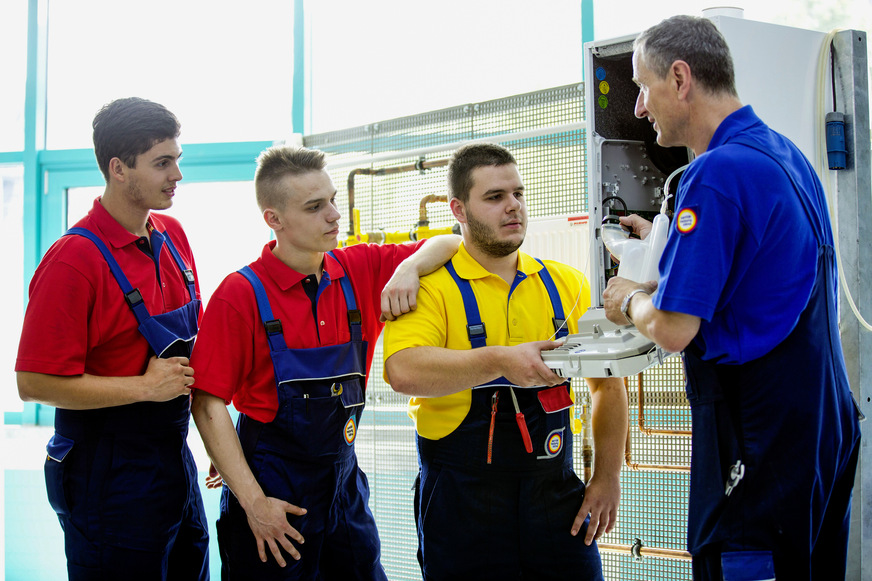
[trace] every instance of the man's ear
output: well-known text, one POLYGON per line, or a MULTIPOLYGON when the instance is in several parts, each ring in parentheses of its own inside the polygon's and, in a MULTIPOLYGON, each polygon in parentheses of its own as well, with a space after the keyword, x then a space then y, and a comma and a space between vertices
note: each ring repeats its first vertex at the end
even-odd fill
POLYGON ((692 73, 689 65, 684 60, 677 60, 670 66, 670 76, 678 97, 683 100, 687 98, 692 82, 692 73))
POLYGON ((452 198, 449 202, 450 208, 452 213, 458 222, 465 224, 467 221, 465 213, 465 208, 463 203, 457 198, 452 198))
POLYGON ((273 208, 268 208, 263 211, 263 218, 268 227, 274 231, 279 231, 282 227, 282 223, 280 218, 278 214, 273 208))
POLYGON ((112 157, 108 164, 108 173, 110 178, 122 183, 126 181, 128 167, 119 157, 112 157))

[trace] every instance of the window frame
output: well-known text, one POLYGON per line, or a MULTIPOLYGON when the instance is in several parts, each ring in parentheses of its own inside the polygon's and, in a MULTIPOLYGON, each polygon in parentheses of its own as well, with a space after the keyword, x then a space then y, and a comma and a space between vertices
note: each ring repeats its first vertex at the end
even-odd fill
MULTIPOLYGON (((51 245, 67 229, 67 190, 77 187, 98 187, 106 184, 97 166, 93 149, 74 149, 46 150, 47 105, 46 101, 49 0, 28 0, 27 15, 27 65, 25 93, 24 151, 0 153, 0 164, 24 164, 23 234, 23 296, 26 305, 29 283, 42 257, 51 245)), ((262 150, 277 142, 270 140, 233 142, 183 144, 182 169, 186 183, 252 181, 257 157, 262 150)), ((301 141, 305 111, 307 107, 305 84, 307 65, 304 0, 287 0, 294 3, 293 42, 293 74, 292 139, 301 141)), ((49 425, 53 423, 54 407, 25 401, 22 412, 4 410, 4 424, 49 425)))

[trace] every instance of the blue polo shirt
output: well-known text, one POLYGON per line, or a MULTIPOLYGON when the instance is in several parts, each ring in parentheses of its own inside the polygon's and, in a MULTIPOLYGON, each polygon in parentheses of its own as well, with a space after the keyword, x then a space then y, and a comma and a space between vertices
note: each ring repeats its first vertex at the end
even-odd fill
POLYGON ((706 151, 692 162, 682 177, 677 194, 675 214, 661 262, 659 290, 653 300, 658 309, 689 314, 703 319, 695 340, 703 350, 705 359, 727 364, 745 363, 767 354, 792 331, 807 303, 815 277, 818 244, 815 231, 823 243, 833 244, 823 188, 814 170, 797 147, 785 137, 769 129, 747 105, 728 116, 717 129, 706 151), (733 141, 740 136, 751 140, 783 161, 792 173, 810 210, 810 216, 805 210, 796 189, 781 166, 767 155, 733 141))

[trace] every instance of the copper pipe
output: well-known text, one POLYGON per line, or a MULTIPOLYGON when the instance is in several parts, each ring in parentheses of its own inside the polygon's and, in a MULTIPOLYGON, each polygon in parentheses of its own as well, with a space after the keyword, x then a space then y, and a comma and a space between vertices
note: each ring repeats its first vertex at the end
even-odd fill
MULTIPOLYGON (((637 471, 677 472, 682 473, 690 473, 690 466, 668 465, 661 465, 640 463, 632 461, 631 446, 631 441, 630 426, 628 425, 625 447, 625 465, 632 470, 637 471)), ((629 392, 629 388, 626 376, 624 380, 625 389, 629 392)))
MULTIPOLYGON (((625 462, 627 466, 631 466, 631 438, 630 425, 628 422, 628 427, 626 436, 625 451, 625 462)), ((623 380, 624 382, 625 389, 627 392, 628 400, 629 402, 629 389, 628 382, 625 376, 623 380)))
POLYGON ((448 195, 443 195, 429 194, 422 198, 419 205, 419 219, 418 226, 423 227, 429 225, 429 222, 427 210, 427 204, 435 202, 448 202, 448 195))
POLYGON ((354 199, 355 195, 354 190, 355 175, 373 175, 380 176, 412 171, 423 171, 430 168, 447 166, 451 159, 445 158, 443 159, 427 161, 422 159, 414 163, 378 169, 366 168, 356 168, 350 171, 347 180, 347 191, 349 203, 349 215, 350 225, 348 235, 351 236, 355 235, 353 221, 354 199))
POLYGON ((638 387, 638 424, 640 432, 647 435, 662 435, 685 436, 692 436, 691 430, 659 429, 654 429, 645 427, 644 410, 644 400, 643 377, 643 373, 639 373, 637 377, 638 387))
POLYGON ((689 552, 681 550, 673 549, 646 547, 648 546, 621 545, 608 543, 603 543, 598 541, 597 546, 600 551, 626 554, 635 558, 641 558, 647 556, 667 559, 682 560, 691 560, 692 556, 689 552))
POLYGON ((645 464, 641 463, 626 462, 626 466, 632 470, 637 471, 666 472, 688 473, 692 470, 689 466, 667 465, 645 464))

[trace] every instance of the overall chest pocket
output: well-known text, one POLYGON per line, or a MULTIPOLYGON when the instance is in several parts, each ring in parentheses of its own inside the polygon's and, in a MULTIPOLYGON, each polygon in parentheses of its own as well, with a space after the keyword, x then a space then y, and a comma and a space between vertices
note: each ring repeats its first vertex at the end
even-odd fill
POLYGON ((296 457, 317 457, 337 455, 354 443, 364 404, 364 376, 352 375, 325 382, 308 382, 302 381, 280 386, 283 391, 276 420, 289 436, 277 452, 296 457))

